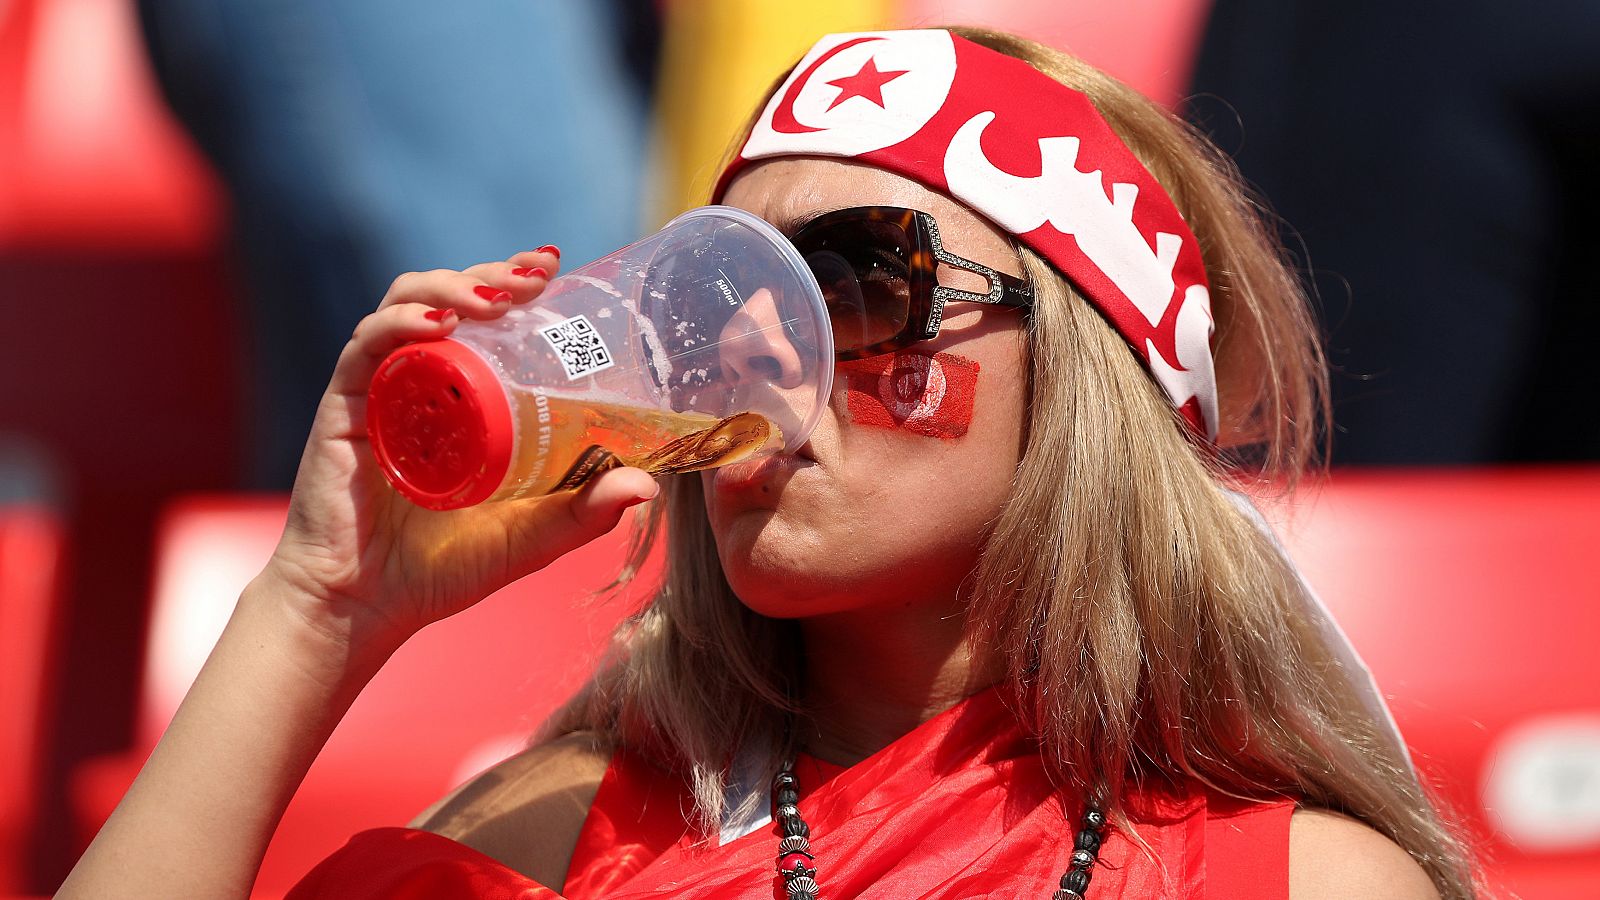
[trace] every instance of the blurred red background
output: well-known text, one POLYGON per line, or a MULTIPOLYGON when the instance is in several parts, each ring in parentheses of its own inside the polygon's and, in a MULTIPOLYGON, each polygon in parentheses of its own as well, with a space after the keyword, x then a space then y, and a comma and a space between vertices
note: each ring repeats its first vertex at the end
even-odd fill
MULTIPOLYGON (((284 497, 242 493, 250 367, 222 183, 167 111, 149 73, 132 5, 124 0, 12 0, 0 3, 0 299, 8 315, 0 366, 0 843, 0 893, 46 893, 57 885, 155 742, 241 588, 266 556, 282 523, 284 497)), ((1600 468, 1570 466, 1521 470, 1342 471, 1285 521, 1291 547, 1362 650, 1392 702, 1421 766, 1478 840, 1492 876, 1528 900, 1593 897, 1600 885, 1600 674, 1591 651, 1600 629, 1600 577, 1592 562, 1600 540, 1600 468)), ((363 697, 310 776, 269 853, 259 889, 270 897, 358 828, 404 821, 468 773, 514 751, 549 710, 576 686, 628 596, 591 608, 578 601, 617 570, 621 538, 615 535, 417 638, 363 697)), ((784 64, 824 31, 952 21, 992 24, 1067 47, 1167 104, 1183 97, 1209 5, 1201 0, 1142 0, 1126 3, 820 2, 805 11, 728 1, 663 5, 653 219, 695 202, 734 125, 784 64), (749 45, 762 51, 706 65, 704 48, 749 45)))

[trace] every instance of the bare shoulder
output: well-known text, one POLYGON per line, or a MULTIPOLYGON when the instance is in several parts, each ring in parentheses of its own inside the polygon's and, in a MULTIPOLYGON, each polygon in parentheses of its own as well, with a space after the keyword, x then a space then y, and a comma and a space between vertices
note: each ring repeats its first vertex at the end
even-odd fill
POLYGON ((1439 894, 1420 865, 1400 846, 1373 828, 1351 817, 1327 810, 1307 808, 1296 810, 1291 819, 1289 850, 1289 895, 1292 900, 1332 900, 1358 896, 1382 897, 1391 900, 1439 900, 1439 894))
POLYGON ((559 892, 586 817, 610 761, 611 750, 592 733, 572 733, 528 749, 473 778, 417 817, 412 825, 464 843, 559 892))

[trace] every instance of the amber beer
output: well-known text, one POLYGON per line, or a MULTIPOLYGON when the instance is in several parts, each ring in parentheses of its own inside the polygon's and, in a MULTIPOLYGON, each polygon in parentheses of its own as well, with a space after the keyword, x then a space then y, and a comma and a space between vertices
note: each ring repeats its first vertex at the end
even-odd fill
POLYGON ((740 461, 760 453, 765 448, 781 448, 785 439, 776 425, 759 413, 745 412, 722 418, 698 413, 686 413, 556 396, 533 390, 512 391, 519 446, 505 488, 490 499, 517 499, 577 488, 602 471, 621 466, 638 467, 656 476, 693 471, 740 461))
POLYGON ((817 280, 800 252, 772 225, 742 209, 706 207, 684 213, 659 232, 549 282, 535 301, 517 304, 494 319, 460 321, 447 336, 400 346, 380 363, 368 391, 366 429, 380 470, 397 491, 422 508, 457 509, 488 501, 537 497, 583 485, 598 472, 626 464, 660 475, 710 468, 751 458, 799 450, 831 397, 834 355, 830 317, 817 280))

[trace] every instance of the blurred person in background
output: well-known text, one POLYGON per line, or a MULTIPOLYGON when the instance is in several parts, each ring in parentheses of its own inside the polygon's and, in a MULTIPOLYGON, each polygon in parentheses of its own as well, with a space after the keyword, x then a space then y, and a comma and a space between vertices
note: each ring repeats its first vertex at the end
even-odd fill
POLYGON ((245 277, 255 417, 249 448, 254 487, 288 488, 328 370, 352 328, 398 271, 462 267, 477 259, 559 239, 567 264, 580 264, 635 237, 641 210, 645 102, 655 58, 655 5, 647 0, 617 0, 607 3, 507 0, 454 4, 384 0, 139 0, 140 13, 157 74, 172 104, 218 168, 232 196, 237 247, 245 277))
POLYGON ((1189 111, 1272 203, 1304 246, 1329 340, 1335 423, 1333 462, 1356 464, 1459 464, 1600 459, 1600 417, 1572 411, 1600 395, 1594 340, 1600 329, 1593 270, 1600 230, 1592 211, 1600 196, 1600 4, 1590 0, 1554 0, 1529 7, 1479 0, 1442 5, 1358 0, 1216 0, 1201 50, 1189 111))
POLYGON ((320 408, 278 552, 250 588, 159 748, 58 896, 244 896, 286 800, 352 699, 400 642, 611 528, 628 508, 655 499, 669 539, 662 590, 616 633, 616 652, 532 748, 472 781, 405 829, 369 831, 317 869, 294 897, 694 897, 894 897, 1223 895, 1304 900, 1372 893, 1418 900, 1472 897, 1472 861, 1427 800, 1382 705, 1235 484, 1263 473, 1294 479, 1314 458, 1326 375, 1304 300, 1223 162, 1162 109, 1071 57, 1007 35, 969 30, 826 36, 776 89, 712 196, 782 224, 827 286, 839 352, 839 389, 802 453, 654 482, 639 469, 611 469, 574 494, 439 513, 408 507, 384 482, 361 437, 366 386, 387 351, 535 299, 561 260, 542 247, 461 271, 401 277, 346 347, 320 408), (887 415, 895 397, 927 415, 887 415), (884 408, 861 406, 868 382, 884 408))

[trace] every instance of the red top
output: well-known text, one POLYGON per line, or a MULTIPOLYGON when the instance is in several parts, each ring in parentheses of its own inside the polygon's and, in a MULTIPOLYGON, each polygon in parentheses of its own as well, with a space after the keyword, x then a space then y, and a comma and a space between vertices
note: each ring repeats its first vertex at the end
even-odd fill
MULTIPOLYGON (((1050 898, 1067 868, 1081 804, 1060 802, 1032 745, 992 690, 957 705, 855 766, 843 769, 807 759, 797 768, 802 816, 810 826, 822 897, 880 900, 959 900, 983 896, 1050 898)), ((290 895, 290 900, 321 898, 581 900, 652 898, 771 900, 774 895, 777 836, 769 826, 720 846, 715 837, 700 846, 686 828, 687 794, 681 782, 626 750, 614 756, 589 812, 560 895, 453 841, 405 828, 364 832, 316 868, 290 895)), ((1127 803, 1137 829, 1160 863, 1150 858, 1121 829, 1109 828, 1086 897, 1090 900, 1225 897, 1229 900, 1284 900, 1287 896, 1289 823, 1294 800, 1255 803, 1233 800, 1197 787, 1182 794, 1139 794, 1127 803)))
POLYGON ((449 338, 413 343, 397 349, 381 362, 369 388, 367 412, 368 435, 382 471, 399 492, 420 506, 438 510, 459 508, 480 503, 494 494, 505 479, 511 465, 516 441, 516 427, 510 402, 494 366, 467 345, 449 338))

